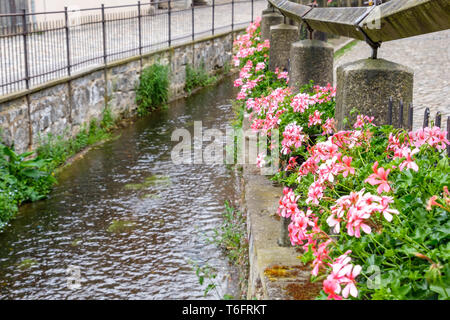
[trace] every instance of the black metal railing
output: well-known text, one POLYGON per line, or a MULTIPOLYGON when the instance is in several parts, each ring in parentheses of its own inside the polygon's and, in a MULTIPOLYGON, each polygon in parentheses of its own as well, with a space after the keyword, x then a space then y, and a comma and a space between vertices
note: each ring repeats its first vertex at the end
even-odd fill
MULTIPOLYGON (((412 103, 405 107, 402 100, 400 100, 397 107, 394 106, 393 100, 391 97, 388 102, 387 120, 387 124, 406 129, 410 131, 414 129, 413 125, 414 109, 412 103), (394 111, 398 115, 397 119, 397 123, 394 123, 393 116, 394 111), (404 120, 405 109, 407 106, 407 118, 406 124, 404 120)), ((443 129, 442 119, 442 115, 440 111, 437 111, 432 121, 431 116, 431 110, 427 106, 424 110, 424 115, 423 119, 422 128, 425 128, 431 126, 436 126, 443 129)), ((448 116, 446 122, 447 140, 450 140, 450 116, 448 116)), ((450 145, 447 145, 447 154, 450 158, 450 145)))
POLYGON ((0 96, 31 88, 44 83, 91 69, 117 60, 146 54, 159 49, 177 45, 219 33, 235 30, 244 27, 255 19, 254 12, 261 12, 266 6, 266 0, 211 0, 209 4, 199 6, 183 7, 186 2, 182 0, 166 0, 154 2, 138 2, 132 5, 127 5, 82 9, 77 11, 66 8, 62 11, 30 13, 25 11, 8 14, 0 14, 0 96))

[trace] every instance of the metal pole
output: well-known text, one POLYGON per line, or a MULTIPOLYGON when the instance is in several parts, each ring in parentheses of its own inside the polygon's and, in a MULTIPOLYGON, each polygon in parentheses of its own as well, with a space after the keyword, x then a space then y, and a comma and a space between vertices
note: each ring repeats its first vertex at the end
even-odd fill
POLYGON ((106 38, 106 27, 105 12, 105 8, 104 4, 101 5, 102 21, 102 25, 103 43, 103 56, 104 64, 106 67, 107 61, 107 57, 106 38))
POLYGON ((170 48, 171 44, 171 0, 168 0, 168 45, 170 48))
POLYGON ((234 0, 232 0, 231 3, 232 8, 231 13, 232 17, 231 22, 231 28, 233 32, 234 30, 234 0))
POLYGON ((192 24, 192 41, 194 41, 195 37, 195 23, 194 16, 195 18, 194 11, 194 7, 193 2, 191 8, 192 24))
POLYGON ((139 31, 138 29, 139 41, 139 55, 142 56, 142 32, 141 27, 142 23, 141 18, 142 20, 141 7, 141 1, 138 1, 138 25, 139 31))
POLYGON ((25 77, 26 89, 30 89, 30 83, 29 66, 28 47, 28 43, 27 39, 28 31, 26 19, 26 9, 22 9, 22 26, 23 34, 24 54, 25 73, 25 77))
POLYGON ((408 122, 408 127, 409 131, 412 131, 413 127, 413 107, 411 103, 409 105, 408 122))
POLYGON ((428 107, 425 110, 424 115, 423 128, 428 127, 429 122, 430 110, 428 107))
POLYGON ((251 0, 251 20, 253 23, 254 19, 254 0, 251 0))
POLYGON ((70 42, 69 25, 68 12, 68 8, 66 7, 64 7, 65 17, 65 24, 66 42, 67 61, 67 68, 68 76, 72 75, 71 74, 71 65, 70 46, 70 42))
POLYGON ((435 119, 435 123, 434 125, 440 128, 441 126, 441 113, 438 111, 436 114, 435 119))
POLYGON ((215 0, 212 0, 212 35, 214 35, 214 31, 215 19, 215 0))
POLYGON ((403 127, 403 117, 404 107, 403 102, 404 101, 400 100, 399 105, 399 112, 398 127, 401 128, 403 127))

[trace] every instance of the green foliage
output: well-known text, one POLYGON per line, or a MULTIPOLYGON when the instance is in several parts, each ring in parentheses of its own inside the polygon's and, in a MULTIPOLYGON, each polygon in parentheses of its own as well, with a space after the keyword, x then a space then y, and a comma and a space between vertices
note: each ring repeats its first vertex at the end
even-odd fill
POLYGON ((204 62, 203 61, 198 69, 192 67, 189 63, 186 67, 185 91, 189 93, 194 89, 200 87, 208 86, 216 82, 217 78, 209 75, 205 68, 204 62))
MULTIPOLYGON (((239 211, 235 209, 226 200, 222 224, 214 230, 214 234, 212 238, 208 238, 207 241, 215 244, 226 252, 228 259, 238 268, 240 276, 239 283, 241 287, 241 293, 244 293, 248 277, 248 243, 246 233, 246 220, 244 215, 239 211)), ((205 285, 204 294, 206 296, 214 289, 219 296, 218 289, 221 285, 216 283, 217 271, 207 263, 203 265, 199 265, 196 261, 188 260, 193 267, 194 272, 195 271, 201 286, 205 285)), ((234 299, 234 297, 226 293, 223 297, 224 300, 234 299)))
POLYGON ((223 214, 223 221, 221 225, 218 229, 215 229, 215 233, 212 241, 225 250, 230 261, 235 264, 244 264, 246 255, 245 254, 247 249, 246 226, 245 216, 239 211, 230 206, 229 202, 225 201, 225 211, 223 214))
POLYGON ((226 252, 228 259, 238 268, 240 276, 239 282, 241 289, 241 294, 245 291, 247 279, 248 279, 248 244, 246 219, 245 215, 231 206, 227 200, 225 203, 225 211, 223 214, 223 219, 222 223, 215 231, 212 241, 226 252))
POLYGON ((343 56, 343 55, 349 51, 355 46, 357 45, 359 41, 358 40, 354 40, 350 42, 343 47, 338 50, 334 53, 334 59, 338 59, 343 56))
POLYGON ((37 150, 37 153, 40 157, 51 160, 47 167, 47 170, 53 170, 59 166, 64 164, 68 159, 85 148, 98 142, 104 140, 108 139, 112 136, 109 131, 111 127, 106 125, 110 120, 102 121, 100 126, 96 120, 92 120, 87 130, 84 126, 81 130, 74 138, 67 138, 67 134, 56 136, 52 134, 48 134, 47 138, 42 140, 37 150))
POLYGON ((204 298, 213 290, 219 295, 218 289, 218 285, 215 280, 217 276, 217 270, 211 266, 207 263, 203 265, 189 259, 188 263, 192 265, 193 269, 195 272, 199 282, 199 285, 202 286, 207 285, 204 289, 204 298))
POLYGON ((29 152, 18 154, 15 152, 13 147, 6 146, 0 143, 0 229, 17 213, 19 204, 28 201, 36 201, 41 199, 47 195, 55 181, 52 173, 44 170, 50 160, 40 157, 29 159, 33 156, 33 152, 29 152))
POLYGON ((168 102, 169 86, 169 67, 156 63, 144 69, 141 73, 139 85, 137 89, 136 102, 138 106, 138 115, 143 116, 149 114, 151 111, 168 102))
POLYGON ((11 148, 0 143, 0 229, 17 213, 19 205, 24 202, 32 202, 37 201, 46 197, 55 183, 54 170, 65 163, 68 159, 88 146, 111 137, 110 129, 115 126, 115 121, 109 108, 104 108, 103 117, 99 124, 97 120, 91 120, 88 128, 82 128, 80 132, 73 138, 67 138, 67 134, 57 136, 50 134, 44 139, 40 139, 40 144, 35 153, 29 152, 18 154, 11 148))
POLYGON ((113 115, 112 112, 111 108, 108 106, 103 110, 102 115, 102 120, 100 124, 101 128, 107 130, 108 130, 115 126, 116 122, 116 120, 113 115))
POLYGON ((222 74, 227 74, 231 72, 232 66, 230 62, 228 61, 227 60, 224 64, 222 72, 224 73, 222 74))
MULTIPOLYGON (((423 145, 415 156, 415 162, 421 170, 399 170, 398 168, 403 159, 392 160, 386 156, 389 134, 396 131, 390 126, 377 127, 371 126, 368 131, 371 138, 370 147, 364 144, 353 148, 346 155, 353 157, 352 167, 357 171, 345 178, 341 177, 335 187, 325 189, 323 199, 320 204, 324 211, 319 217, 319 223, 327 234, 333 233, 325 220, 331 215, 330 208, 336 199, 352 191, 358 191, 364 188, 372 194, 377 194, 377 186, 372 186, 364 181, 373 171, 372 166, 377 161, 380 167, 390 170, 389 179, 395 201, 392 207, 400 211, 390 222, 382 218, 374 218, 372 227, 373 231, 369 234, 362 233, 360 238, 349 236, 343 228, 339 234, 334 236, 338 240, 331 257, 335 258, 348 250, 352 250, 352 263, 361 265, 363 269, 358 281, 359 299, 383 300, 388 299, 450 299, 450 270, 448 262, 450 257, 450 221, 447 208, 435 207, 430 210, 426 209, 428 200, 435 194, 442 199, 444 187, 450 185, 450 171, 449 158, 434 149, 423 145), (379 271, 379 284, 374 286, 371 271, 374 267, 379 271)), ((302 178, 295 190, 295 194, 306 195, 309 187, 314 181, 314 176, 309 174, 302 178)), ((294 172, 291 176, 279 179, 284 185, 292 185, 298 176, 294 172)), ((300 197, 299 207, 307 206, 306 197, 300 197)), ((304 262, 312 261, 313 256, 309 253, 302 257, 304 262)), ((407 137, 406 131, 403 135, 407 137)))
MULTIPOLYGON (((450 300, 450 221, 448 215, 450 211, 450 196, 447 189, 450 182, 450 164, 444 150, 439 150, 435 147, 413 143, 414 136, 405 131, 387 126, 377 127, 366 123, 361 130, 357 130, 349 141, 342 138, 351 131, 337 133, 328 143, 317 146, 318 142, 324 142, 330 137, 331 131, 309 124, 308 119, 316 109, 322 114, 322 120, 334 118, 335 99, 327 99, 308 107, 305 111, 294 112, 290 99, 276 101, 278 109, 272 110, 272 114, 282 110, 276 129, 283 133, 287 125, 295 122, 308 137, 304 144, 285 154, 280 154, 280 170, 272 179, 291 188, 298 197, 297 206, 305 211, 310 211, 314 226, 308 227, 308 243, 304 242, 306 253, 300 258, 304 264, 324 261, 326 266, 347 252, 353 264, 363 267, 356 281, 359 294, 356 299, 443 299, 450 300), (414 162, 419 169, 415 170, 410 158, 405 160, 406 155, 394 157, 394 152, 387 148, 390 139, 396 139, 411 146, 414 162), (353 226, 346 219, 354 218, 353 214, 362 213, 365 208, 371 215, 364 220, 368 227, 359 235, 350 235, 353 226), (366 179, 377 171, 375 164, 385 169, 385 178, 391 189, 378 191, 378 184, 366 179), (337 163, 343 163, 345 156, 354 172, 343 174, 334 174, 326 179, 326 171, 337 163), (367 205, 359 203, 357 208, 337 202, 348 196, 356 197, 356 191, 368 195, 367 205), (329 226, 338 215, 337 210, 341 210, 338 218, 348 224, 338 229, 329 226), (314 197, 311 187, 317 180, 321 184, 319 196, 314 197), (319 246, 329 240, 325 259, 319 246), (374 209, 373 201, 381 201, 383 208, 374 209), (379 193, 384 193, 382 200, 374 200, 379 193), (327 152, 333 153, 334 157, 322 158, 327 152), (336 144, 337 150, 331 151, 331 142, 336 144), (298 169, 310 157, 306 165, 298 169), (411 168, 405 168, 404 160, 411 168)), ((267 97, 274 90, 286 88, 286 83, 279 82, 274 74, 267 71, 267 60, 265 69, 252 71, 246 82, 259 79, 257 85, 237 98, 242 109, 251 112, 256 98, 267 97)), ((263 50, 239 59, 241 69, 251 60, 247 69, 265 60, 263 50)), ((323 281, 330 273, 329 268, 318 268, 318 275, 311 281, 323 281)), ((258 108, 251 116, 266 120, 266 114, 258 108)), ((338 52, 338 57, 357 43, 352 42, 338 52)), ((300 91, 311 95, 313 87, 309 84, 300 91)), ((321 291, 319 299, 326 299, 328 295, 321 291)), ((238 112, 237 125, 241 123, 242 115, 238 112)), ((259 40, 251 39, 255 47, 259 40)), ((356 114, 356 109, 349 114, 356 114)))

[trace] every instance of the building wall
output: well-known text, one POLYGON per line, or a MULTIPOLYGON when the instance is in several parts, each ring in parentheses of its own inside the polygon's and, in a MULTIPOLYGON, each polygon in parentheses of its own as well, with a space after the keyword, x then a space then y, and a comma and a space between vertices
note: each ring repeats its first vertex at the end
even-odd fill
MULTIPOLYGON (((4 14, 21 12, 22 9, 27 9, 25 10, 29 11, 28 2, 30 0, 0 0, 0 14, 4 14)), ((9 27, 17 25, 19 25, 22 23, 22 19, 19 17, 4 17, 0 18, 0 26, 3 27, 9 27)))
MULTIPOLYGON (((106 6, 115 6, 126 5, 137 4, 138 0, 29 0, 35 2, 35 12, 40 12, 59 11, 64 10, 65 5, 66 6, 74 10, 78 9, 95 8, 99 8, 103 4, 106 6)), ((142 0, 141 3, 149 3, 149 0, 142 0)))
MULTIPOLYGON (((22 1, 28 1, 30 10, 35 13, 48 12, 62 12, 66 6, 70 12, 70 18, 75 21, 79 18, 89 16, 100 16, 101 12, 101 5, 104 4, 106 8, 105 13, 121 13, 133 11, 137 15, 137 8, 138 0, 19 0, 22 1), (121 6, 125 5, 134 5, 133 7, 109 8, 107 7, 121 6), (93 10, 79 11, 85 9, 91 9, 93 10)), ((53 13, 48 14, 41 14, 32 16, 31 19, 33 23, 38 23, 55 21, 64 19, 64 15, 61 13, 53 13)), ((171 0, 177 4, 173 7, 184 8, 189 8, 192 0, 171 0)), ((146 11, 150 9, 152 0, 141 0, 142 9, 146 11)))

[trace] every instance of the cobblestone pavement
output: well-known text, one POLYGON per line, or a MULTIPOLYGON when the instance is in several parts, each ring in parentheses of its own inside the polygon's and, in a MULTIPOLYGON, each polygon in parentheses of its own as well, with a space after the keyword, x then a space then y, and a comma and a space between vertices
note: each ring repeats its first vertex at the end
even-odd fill
MULTIPOLYGON (((67 75, 67 55, 65 31, 61 22, 54 31, 42 32, 35 33, 28 37, 28 54, 30 81, 31 87, 67 75)), ((83 71, 103 64, 103 38, 101 16, 98 12, 93 12, 92 18, 82 26, 70 27, 70 46, 72 73, 83 71)), ((139 54, 139 31, 137 15, 137 8, 134 11, 106 14, 106 49, 108 56, 108 62, 133 56, 139 54), (107 21, 119 19, 119 21, 107 21)), ((23 36, 19 35, 15 37, 0 38, 0 95, 25 89, 25 67, 23 49, 23 36)), ((167 10, 158 9, 154 15, 144 11, 141 23, 141 30, 143 53, 154 51, 168 46, 169 31, 167 10)), ((171 46, 192 41, 192 9, 182 10, 175 8, 171 14, 171 46)), ((253 18, 261 15, 261 11, 267 7, 267 2, 263 0, 234 2, 234 29, 244 27, 252 20, 252 1, 253 3, 253 18)), ((211 6, 195 6, 194 23, 195 40, 212 35, 213 10, 211 6)), ((214 24, 215 34, 231 31, 232 15, 232 9, 231 0, 217 0, 214 12, 214 24)))
MULTIPOLYGON (((424 111, 426 107, 430 108, 431 114, 430 119, 434 119, 435 115, 438 111, 442 113, 442 127, 446 128, 447 117, 450 116, 450 30, 439 32, 383 43, 379 51, 379 57, 388 60, 407 66, 414 70, 414 92, 413 101, 414 109, 413 128, 416 129, 422 127, 424 111)), ((371 50, 369 46, 363 42, 360 42, 348 52, 346 53, 335 62, 335 68, 345 63, 367 58, 371 55, 371 50)))

